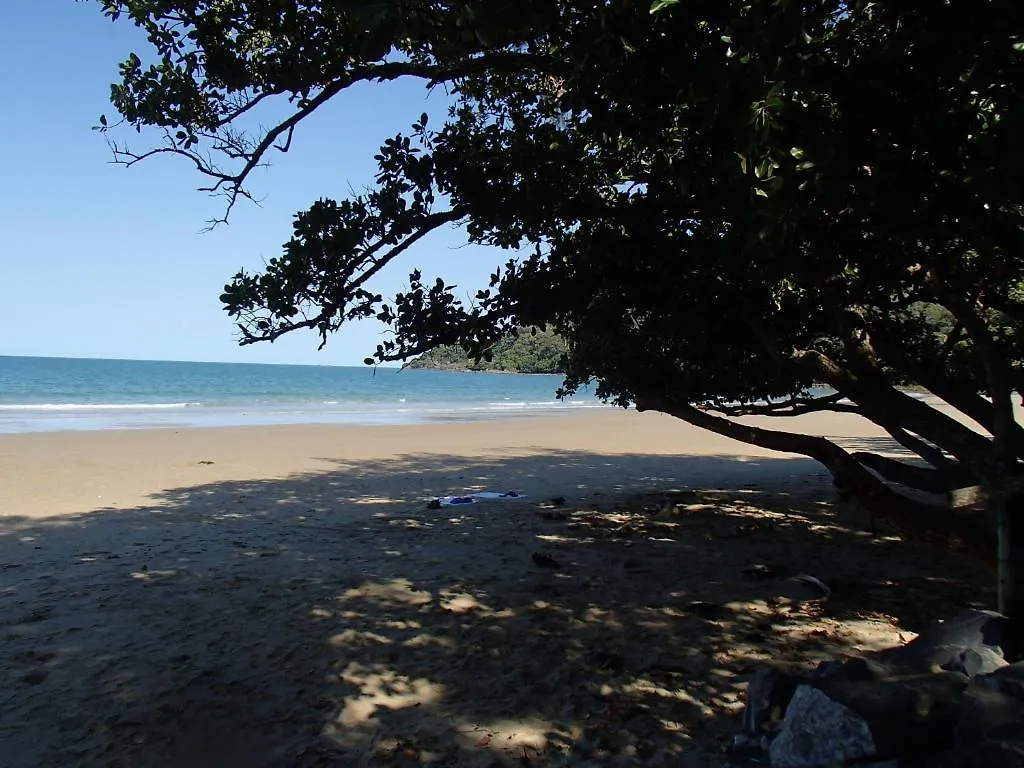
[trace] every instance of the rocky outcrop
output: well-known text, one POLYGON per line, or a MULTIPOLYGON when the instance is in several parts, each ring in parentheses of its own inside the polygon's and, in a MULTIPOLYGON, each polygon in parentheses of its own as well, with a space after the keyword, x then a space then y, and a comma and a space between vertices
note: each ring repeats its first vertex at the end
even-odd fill
POLYGON ((830 768, 837 766, 976 768, 991 766, 1024 766, 1024 663, 1007 664, 1002 649, 1008 628, 1007 618, 989 611, 972 610, 935 625, 907 645, 848 660, 825 662, 813 674, 802 675, 767 667, 760 669, 750 682, 741 732, 735 737, 730 765, 735 768, 758 765, 776 768, 830 768))

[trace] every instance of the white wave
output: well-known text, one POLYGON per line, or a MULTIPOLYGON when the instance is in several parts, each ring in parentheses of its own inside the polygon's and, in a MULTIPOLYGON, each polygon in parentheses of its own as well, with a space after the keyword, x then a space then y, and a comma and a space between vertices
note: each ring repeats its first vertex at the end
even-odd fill
POLYGON ((0 404, 0 411, 74 411, 97 410, 137 410, 160 409, 171 409, 202 406, 201 402, 183 402, 181 403, 106 403, 102 404, 76 403, 0 404))

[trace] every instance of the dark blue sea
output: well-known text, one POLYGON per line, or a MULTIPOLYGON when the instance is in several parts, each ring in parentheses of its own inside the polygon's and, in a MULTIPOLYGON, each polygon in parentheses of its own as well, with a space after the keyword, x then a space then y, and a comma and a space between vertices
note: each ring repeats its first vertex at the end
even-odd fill
POLYGON ((385 368, 23 357, 0 357, 0 433, 72 430, 319 423, 366 424, 410 424, 457 420, 479 420, 548 414, 602 406, 590 393, 559 402, 554 395, 561 381, 560 376, 477 373, 385 368))

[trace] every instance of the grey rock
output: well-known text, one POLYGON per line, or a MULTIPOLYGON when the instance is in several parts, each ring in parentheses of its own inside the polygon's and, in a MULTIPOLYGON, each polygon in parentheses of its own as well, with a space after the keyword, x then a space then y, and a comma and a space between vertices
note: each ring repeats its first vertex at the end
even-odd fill
POLYGON ((891 679, 941 670, 961 673, 971 678, 992 673, 1006 665, 1001 645, 1007 630, 1007 619, 998 613, 971 609, 948 621, 935 624, 906 646, 889 649, 844 662, 830 662, 820 665, 815 677, 862 681, 891 679))
POLYGON ((957 722, 955 736, 957 748, 973 748, 990 741, 1018 741, 1024 744, 1024 702, 1006 694, 992 689, 985 685, 976 683, 970 686, 959 700, 957 710, 957 722))
POLYGON ((745 708, 741 727, 743 732, 752 737, 782 720, 788 706, 799 684, 807 679, 784 672, 776 667, 760 666, 748 684, 745 708))
POLYGON ((827 667, 821 666, 815 678, 820 679, 854 681, 862 682, 887 680, 914 672, 901 666, 894 660, 867 656, 855 658, 844 662, 837 662, 827 667))
POLYGON ((908 645, 873 653, 857 659, 822 663, 812 675, 762 667, 750 681, 741 732, 733 744, 730 766, 769 764, 775 768, 806 768, 854 763, 873 768, 1024 768, 1024 663, 1007 664, 1002 646, 1009 637, 1009 619, 992 611, 969 610, 946 622, 936 623, 908 645))
POLYGON ((960 673, 939 672, 879 680, 848 680, 827 678, 813 682, 827 697, 851 710, 867 724, 880 759, 902 758, 953 748, 953 735, 957 720, 957 702, 969 684, 968 678, 960 673))
POLYGON ((769 750, 771 765, 775 768, 807 768, 869 757, 875 754, 876 749, 868 724, 853 711, 832 699, 820 690, 810 685, 801 685, 796 690, 788 706, 781 731, 771 744, 769 750))
POLYGON ((948 493, 947 498, 949 504, 951 508, 959 510, 972 510, 981 511, 985 509, 987 505, 987 496, 982 486, 970 486, 965 488, 954 489, 948 493))
POLYGON ((1024 768, 1024 744, 1009 742, 991 742, 978 746, 961 749, 935 759, 927 764, 927 768, 1024 768))
POLYGON ((1007 665, 1001 649, 987 646, 967 647, 956 645, 946 645, 915 648, 913 653, 903 656, 888 657, 889 666, 921 672, 939 669, 963 674, 971 678, 981 675, 989 674, 1007 665))
POLYGON ((968 648, 952 655, 941 667, 946 670, 960 672, 971 678, 992 673, 1008 665, 1000 650, 987 647, 980 648, 968 648))
POLYGON ((735 735, 729 749, 729 761, 726 768, 735 768, 742 765, 757 765, 761 764, 767 748, 761 744, 762 739, 751 736, 744 733, 740 733, 735 735))
POLYGON ((875 654, 875 658, 883 663, 907 670, 926 672, 939 668, 970 674, 970 669, 992 667, 986 671, 994 671, 993 657, 1003 658, 1002 646, 1009 634, 1009 620, 1004 616, 995 612, 971 609, 950 620, 932 625, 904 647, 892 649, 875 654))
POLYGON ((1005 666, 991 673, 978 677, 978 682, 992 689, 1013 697, 1024 702, 1024 662, 1017 662, 1005 666))

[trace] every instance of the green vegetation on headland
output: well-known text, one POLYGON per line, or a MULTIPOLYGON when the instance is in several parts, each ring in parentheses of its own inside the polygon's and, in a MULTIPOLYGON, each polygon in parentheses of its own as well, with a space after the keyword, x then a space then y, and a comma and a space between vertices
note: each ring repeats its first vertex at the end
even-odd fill
POLYGON ((516 335, 508 336, 490 348, 490 356, 475 360, 458 345, 446 345, 427 352, 408 363, 408 368, 477 371, 496 371, 529 374, 552 374, 564 372, 564 360, 567 350, 565 340, 551 330, 523 329, 516 335))

